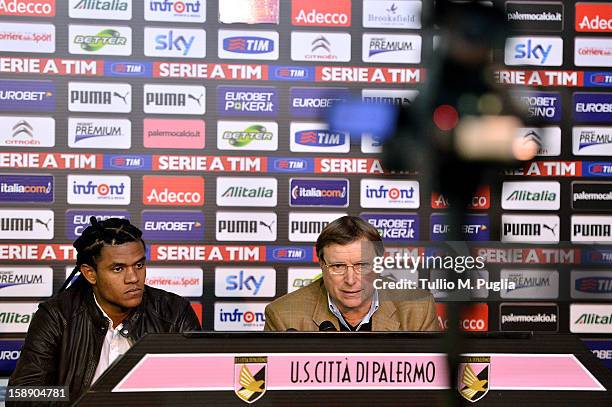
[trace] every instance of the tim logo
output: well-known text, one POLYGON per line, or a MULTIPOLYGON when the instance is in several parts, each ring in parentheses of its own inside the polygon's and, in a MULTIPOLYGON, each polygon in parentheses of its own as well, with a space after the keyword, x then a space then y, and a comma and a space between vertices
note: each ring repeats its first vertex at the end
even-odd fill
POLYGON ((297 144, 308 146, 326 147, 330 147, 344 145, 346 142, 346 135, 343 133, 335 133, 324 130, 307 130, 303 131, 295 132, 295 139, 297 144))
POLYGON ((306 172, 310 171, 313 166, 312 163, 312 159, 290 158, 281 158, 271 157, 271 167, 274 171, 281 172, 306 172))
POLYGON ((117 77, 151 77, 152 73, 151 64, 147 62, 123 62, 105 61, 104 71, 106 76, 117 77))
POLYGON ((585 76, 584 83, 585 86, 593 86, 608 87, 612 86, 612 72, 585 72, 585 76))
POLYGON ((109 156, 104 156, 104 169, 121 170, 151 170, 151 162, 150 158, 142 155, 113 155, 109 156))
POLYGON ((596 294, 612 293, 612 277, 586 277, 584 278, 579 278, 575 280, 575 289, 580 292, 596 294))
POLYGON ((612 176, 612 162, 596 162, 587 164, 586 172, 583 167, 583 176, 587 175, 594 176, 602 176, 607 177, 612 176))
POLYGON ((271 67, 270 78, 272 80, 280 80, 303 81, 312 81, 314 78, 314 73, 311 67, 289 66, 280 66, 278 67, 271 67))
POLYGON ((261 37, 256 37, 246 36, 244 37, 231 37, 223 39, 223 49, 227 51, 240 53, 253 54, 260 54, 272 52, 274 49, 274 41, 261 37))
POLYGON ((293 262, 291 261, 297 262, 310 261, 312 258, 312 253, 310 248, 305 248, 293 246, 287 247, 267 247, 266 258, 268 260, 274 261, 293 262))

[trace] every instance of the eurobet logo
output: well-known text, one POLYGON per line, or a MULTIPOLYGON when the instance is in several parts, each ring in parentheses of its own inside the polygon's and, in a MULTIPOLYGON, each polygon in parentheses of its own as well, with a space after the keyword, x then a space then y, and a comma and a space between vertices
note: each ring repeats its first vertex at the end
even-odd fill
POLYGON ((608 33, 612 32, 612 4, 608 3, 586 3, 582 2, 575 5, 575 30, 578 32, 589 32, 608 33))
MULTIPOLYGON (((22 340, 0 340, 0 371, 5 372, 12 372, 16 367, 17 362, 20 356, 24 341, 22 340)), ((0 400, 5 401, 5 392, 8 379, 0 379, 0 400)))
POLYGON ((146 210, 142 212, 141 224, 142 222, 143 239, 146 241, 202 241, 204 238, 204 213, 197 211, 152 211, 146 210))
POLYGON ((50 175, 28 175, 0 174, 0 202, 45 202, 50 203, 54 201, 54 177, 50 175))
POLYGON ((279 55, 279 34, 275 31, 249 31, 227 30, 219 30, 218 45, 218 56, 222 59, 277 60, 279 55))
POLYGON ((598 270, 593 270, 583 271, 572 270, 571 275, 571 280, 570 284, 571 290, 571 297, 581 299, 591 299, 612 300, 612 271, 598 270))
POLYGON ((327 123, 317 122, 291 122, 290 127, 290 150, 293 152, 323 152, 348 153, 350 149, 350 137, 348 133, 339 131, 329 131, 327 123))
POLYGON ((25 303, 9 303, 3 302, 0 314, 0 333, 26 333, 33 317, 38 308, 39 302, 25 303))
POLYGON ((322 277, 322 271, 320 268, 316 268, 288 267, 287 288, 287 293, 290 293, 299 289, 307 286, 322 277))
POLYGON ((146 21, 160 21, 177 22, 204 23, 206 19, 206 0, 145 0, 144 5, 144 17, 146 21))
POLYGON ((69 204, 94 205, 129 205, 131 198, 131 177, 121 175, 115 176, 93 175, 77 175, 69 174, 67 178, 67 200, 69 204))
POLYGON ((50 297, 53 293, 53 271, 51 267, 26 267, 17 266, 13 267, 0 267, 0 297, 50 297))
POLYGON ((94 215, 99 222, 110 218, 130 219, 130 215, 128 211, 120 210, 108 210, 104 211, 96 210, 68 210, 66 213, 66 235, 67 239, 73 240, 81 236, 84 229, 90 226, 90 217, 94 215))
POLYGON ((265 308, 268 303, 259 303, 237 302, 233 303, 223 302, 216 302, 214 305, 214 331, 262 331, 265 324, 265 308))
MULTIPOLYGON (((490 223, 488 215, 467 215, 464 223, 461 225, 460 230, 462 237, 467 241, 488 241, 490 237, 490 223)), ((444 214, 432 214, 430 218, 431 231, 430 238, 433 241, 438 241, 447 240, 451 229, 447 216, 444 214)))
POLYGON ((218 206, 276 207, 277 203, 277 184, 278 182, 276 178, 262 177, 217 177, 216 200, 218 206))
POLYGON ((344 103, 349 99, 350 95, 348 88, 315 88, 293 87, 290 90, 290 111, 293 116, 302 117, 323 117, 329 108, 338 103, 344 103))
POLYGON ((506 41, 504 56, 504 61, 506 65, 524 65, 547 66, 561 66, 563 62, 563 40, 558 37, 509 37, 506 41))
POLYGON ((245 150, 268 151, 276 151, 278 148, 278 124, 275 122, 269 122, 259 121, 255 122, 237 121, 225 121, 219 120, 217 123, 217 148, 220 150, 245 150))
POLYGON ((55 0, 0 0, 0 16, 16 16, 39 17, 51 17, 55 16, 55 0))
POLYGON ((360 217, 376 228, 384 242, 396 242, 415 241, 419 239, 419 220, 418 215, 393 213, 385 214, 361 213, 360 217))
POLYGON ((612 333, 612 305, 608 304, 570 304, 570 332, 575 333, 612 333))
POLYGON ((143 121, 143 143, 146 148, 192 149, 203 149, 205 146, 205 122, 202 120, 189 120, 161 119, 145 118, 143 121))
POLYGON ((143 176, 143 205, 171 206, 202 206, 204 203, 204 178, 199 176, 143 176))
POLYGON ((332 1, 324 0, 292 0, 291 15, 292 25, 297 26, 313 26, 336 27, 349 27, 351 24, 351 0, 336 0, 332 1))
MULTIPOLYGON (((574 120, 581 122, 603 122, 612 123, 612 93, 586 93, 578 92, 573 94, 574 110, 574 120)), ((612 54, 612 47, 611 49, 611 56, 612 54)))
MULTIPOLYGON (((459 317, 459 327, 462 331, 473 332, 483 332, 488 331, 488 305, 483 303, 477 303, 462 308, 461 314, 459 317)), ((436 312, 440 326, 444 331, 448 330, 448 320, 446 308, 446 304, 436 304, 436 312)))
POLYGON ((147 267, 145 284, 160 289, 171 292, 180 296, 187 297, 201 297, 203 293, 203 269, 195 267, 147 267))
POLYGON ((346 179, 308 179, 292 178, 290 181, 289 191, 290 195, 290 206, 316 206, 345 207, 349 205, 349 181, 346 179))
POLYGON ((0 80, 0 111, 18 111, 33 112, 37 111, 50 112, 55 112, 56 99, 55 94, 55 85, 50 81, 24 80, 0 80))
POLYGON ((419 208, 420 204, 419 185, 418 181, 380 180, 378 179, 362 179, 360 185, 360 195, 361 207, 366 208, 392 208, 415 209, 419 208))
POLYGON ((276 294, 276 270, 273 268, 235 268, 217 267, 215 270, 215 297, 274 297, 276 294))

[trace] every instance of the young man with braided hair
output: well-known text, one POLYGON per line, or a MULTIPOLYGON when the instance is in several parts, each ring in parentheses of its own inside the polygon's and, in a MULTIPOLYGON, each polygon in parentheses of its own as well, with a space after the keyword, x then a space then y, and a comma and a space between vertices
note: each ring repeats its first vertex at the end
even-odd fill
POLYGON ((142 232, 125 219, 112 218, 98 222, 95 217, 90 217, 91 224, 73 244, 77 251, 76 267, 58 294, 40 305, 30 325, 17 366, 9 381, 9 386, 28 386, 61 385, 68 386, 71 403, 75 401, 104 371, 117 357, 124 353, 138 340, 147 333, 180 332, 201 330, 200 324, 188 301, 177 295, 145 285, 146 270, 145 244, 141 237, 142 232), (63 290, 79 271, 79 276, 68 288, 63 290))

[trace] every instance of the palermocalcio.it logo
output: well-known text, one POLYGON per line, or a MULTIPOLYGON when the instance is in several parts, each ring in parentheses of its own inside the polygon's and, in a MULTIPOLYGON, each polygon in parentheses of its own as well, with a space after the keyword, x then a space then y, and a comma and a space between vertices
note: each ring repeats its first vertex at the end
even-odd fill
POLYGON ((292 24, 296 26, 322 26, 347 27, 351 25, 351 0, 337 0, 333 1, 321 0, 292 0, 292 24))
POLYGON ((51 17, 55 16, 55 0, 0 0, 0 16, 17 16, 40 17, 51 17))
POLYGON ((185 177, 159 176, 143 176, 143 205, 171 206, 202 206, 204 203, 204 178, 199 176, 185 177))

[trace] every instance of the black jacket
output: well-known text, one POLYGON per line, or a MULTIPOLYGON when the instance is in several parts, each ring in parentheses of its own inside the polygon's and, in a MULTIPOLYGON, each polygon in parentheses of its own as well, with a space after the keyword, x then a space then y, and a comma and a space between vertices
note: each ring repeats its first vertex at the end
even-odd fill
MULTIPOLYGON (((72 287, 40 305, 32 320, 15 370, 9 380, 9 386, 67 385, 69 389, 70 402, 74 402, 91 384, 100 357, 102 346, 108 327, 108 323, 94 301, 91 286, 86 283, 72 287)), ((119 333, 135 342, 147 333, 172 333, 201 330, 201 326, 188 301, 177 295, 153 287, 145 286, 141 304, 133 310, 123 322, 124 329, 119 333)), ((15 406, 23 407, 27 403, 14 401, 15 406)), ((13 405, 10 401, 7 406, 13 405)))

